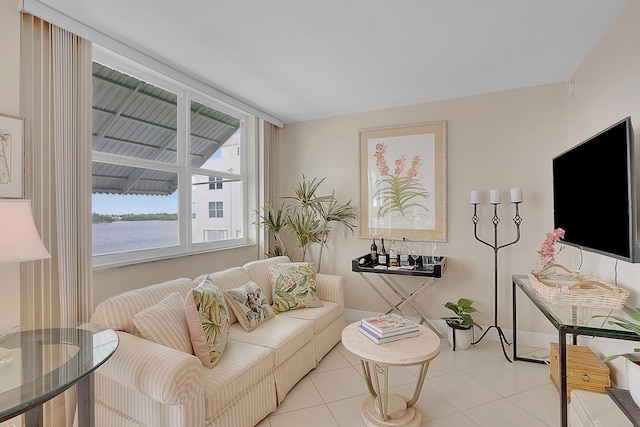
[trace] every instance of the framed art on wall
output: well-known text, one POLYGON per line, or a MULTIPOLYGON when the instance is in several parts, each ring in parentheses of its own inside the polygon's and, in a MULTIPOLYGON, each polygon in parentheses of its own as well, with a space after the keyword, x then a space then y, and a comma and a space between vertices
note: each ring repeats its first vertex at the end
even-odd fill
POLYGON ((360 237, 380 237, 388 239, 400 239, 447 242, 446 209, 447 158, 446 154, 447 134, 446 121, 433 122, 368 129, 359 131, 360 149, 360 237))
POLYGON ((18 117, 2 114, 0 114, 0 198, 22 198, 22 162, 23 140, 23 119, 18 117))

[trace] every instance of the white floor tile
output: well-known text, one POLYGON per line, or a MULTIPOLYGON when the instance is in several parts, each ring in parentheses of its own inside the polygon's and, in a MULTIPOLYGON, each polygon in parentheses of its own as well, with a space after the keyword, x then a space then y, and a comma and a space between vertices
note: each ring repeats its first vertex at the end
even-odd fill
POLYGON ((330 411, 326 405, 320 405, 309 408, 278 414, 272 415, 268 418, 272 427, 340 427, 337 423, 330 411))
POLYGON ((325 403, 366 394, 368 393, 368 389, 363 378, 356 368, 352 366, 350 367, 321 372, 311 372, 308 376, 311 380, 320 394, 325 403))
POLYGON ((526 427, 547 427, 549 425, 517 405, 505 399, 501 399, 469 409, 463 412, 481 427, 511 426, 526 427))
MULTIPOLYGON (((511 363, 506 360, 499 342, 485 338, 482 342, 466 350, 453 352, 444 338, 440 354, 430 364, 425 382, 416 406, 423 414, 422 427, 514 427, 558 427, 560 419, 560 398, 555 386, 550 382, 548 365, 519 361, 511 363)), ((257 427, 364 427, 360 414, 362 402, 369 393, 362 374, 360 360, 349 352, 339 343, 322 361, 319 366, 312 371, 290 391, 285 400, 274 413, 260 423, 257 427)), ((414 391, 419 369, 415 366, 390 368, 389 380, 391 392, 410 398, 414 391)), ((519 356, 537 355, 543 358, 548 351, 543 347, 518 347, 519 356)), ((513 353, 510 346, 507 350, 510 359, 513 353)))

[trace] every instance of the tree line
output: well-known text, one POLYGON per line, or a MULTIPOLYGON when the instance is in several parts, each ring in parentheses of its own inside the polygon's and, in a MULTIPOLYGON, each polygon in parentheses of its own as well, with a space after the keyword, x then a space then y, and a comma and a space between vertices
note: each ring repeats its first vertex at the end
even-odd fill
POLYGON ((92 216, 92 224, 106 223, 110 223, 118 221, 149 221, 153 220, 170 221, 178 220, 178 213, 165 213, 143 214, 130 214, 118 215, 112 214, 108 215, 93 213, 92 216))

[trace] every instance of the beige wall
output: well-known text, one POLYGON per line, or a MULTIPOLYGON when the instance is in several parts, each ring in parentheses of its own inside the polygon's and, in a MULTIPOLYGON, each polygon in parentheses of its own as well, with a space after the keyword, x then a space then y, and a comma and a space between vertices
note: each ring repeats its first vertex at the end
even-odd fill
POLYGON ((178 258, 124 267, 113 268, 94 272, 94 306, 107 297, 126 290, 177 278, 194 278, 198 275, 217 271, 229 267, 240 266, 245 263, 259 258, 260 254, 256 245, 246 247, 178 258))
MULTIPOLYGON (((616 23, 573 75, 571 79, 575 81, 577 90, 575 95, 569 98, 568 107, 568 125, 569 139, 566 144, 567 148, 627 116, 631 116, 635 134, 636 150, 640 149, 640 29, 640 2, 631 2, 627 8, 616 23)), ((585 253, 583 271, 613 283, 616 277, 619 285, 631 290, 628 306, 636 307, 640 305, 640 264, 632 264, 597 255, 585 253)), ((619 342, 608 340, 600 340, 595 343, 588 342, 598 354, 609 355, 637 347, 637 343, 619 342)), ((614 379, 621 387, 626 388, 626 382, 624 364, 622 360, 617 360, 610 363, 614 379)), ((594 203, 598 205, 597 193, 594 193, 594 203)))
MULTIPOLYGON (((2 64, 0 68, 0 113, 15 116, 20 116, 20 95, 19 91, 20 81, 20 23, 16 0, 0 0, 0 52, 2 52, 2 64)), ((0 265, 0 276, 2 283, 2 298, 0 298, 0 330, 14 327, 20 324, 20 311, 19 264, 0 265)))
MULTIPOLYGON (((513 187, 523 187, 524 199, 520 213, 523 219, 521 242, 499 251, 499 325, 511 329, 511 274, 525 274, 534 268, 539 247, 552 225, 551 158, 567 145, 567 92, 565 83, 542 86, 320 120, 287 125, 278 133, 274 184, 278 196, 286 195, 304 174, 308 177, 328 177, 324 183, 327 193, 334 188, 340 201, 359 201, 359 130, 374 127, 446 120, 448 127, 448 241, 442 245, 441 253, 450 259, 445 276, 420 295, 418 303, 431 318, 437 319, 447 314, 442 306, 444 302, 464 296, 474 300, 480 313, 475 317, 482 326, 494 323, 494 281, 493 250, 475 240, 473 235, 472 208, 469 202, 469 190, 502 189, 504 199, 509 200, 508 190, 513 187)), ((351 272, 351 260, 368 252, 371 239, 354 237, 345 239, 338 233, 335 244, 322 260, 332 258, 332 272, 343 275, 347 281, 346 308, 365 311, 382 311, 388 308, 382 300, 357 273, 351 272)), ((533 308, 524 306, 520 312, 519 327, 529 331, 550 332, 551 326, 533 308)), ((515 211, 511 203, 503 203, 500 208, 499 245, 515 237, 515 227, 512 221, 515 211)), ((481 206, 479 235, 493 243, 492 212, 486 204, 481 206)), ((419 284, 419 280, 409 279, 407 283, 419 284)))

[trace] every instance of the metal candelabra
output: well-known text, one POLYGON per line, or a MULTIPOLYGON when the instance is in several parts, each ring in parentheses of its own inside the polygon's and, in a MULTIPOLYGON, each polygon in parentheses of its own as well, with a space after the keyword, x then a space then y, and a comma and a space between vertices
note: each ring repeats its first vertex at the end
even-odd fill
POLYGON ((515 206, 515 214, 513 221, 516 227, 517 234, 514 241, 498 246, 498 227, 500 220, 498 216, 498 203, 492 202, 494 211, 492 221, 494 228, 494 241, 492 245, 478 237, 477 228, 479 218, 477 215, 477 207, 478 203, 473 203, 473 215, 472 219, 474 226, 474 237, 480 242, 492 248, 494 252, 494 323, 486 329, 480 338, 472 344, 478 344, 493 327, 497 330, 504 355, 509 362, 512 362, 507 353, 505 347, 505 343, 510 346, 511 345, 506 338, 501 328, 498 324, 498 266, 497 262, 498 256, 498 251, 503 248, 514 244, 518 242, 520 238, 520 226, 522 219, 519 214, 519 205, 521 202, 516 201, 512 202, 515 206))

